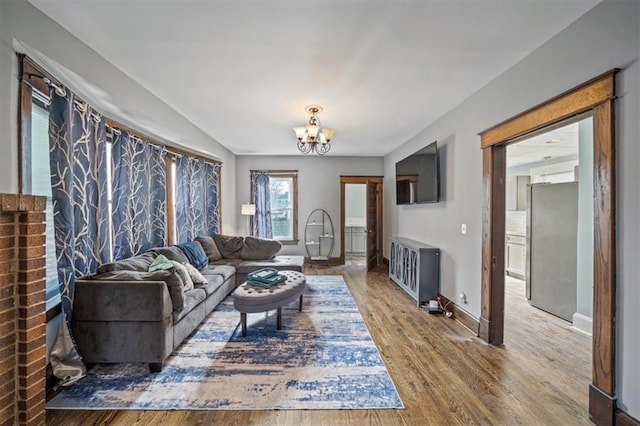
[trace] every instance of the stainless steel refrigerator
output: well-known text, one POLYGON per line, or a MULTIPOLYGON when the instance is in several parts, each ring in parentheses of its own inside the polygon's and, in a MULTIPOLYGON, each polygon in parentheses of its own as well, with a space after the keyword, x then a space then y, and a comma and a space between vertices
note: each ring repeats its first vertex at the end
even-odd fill
POLYGON ((571 322, 576 311, 578 194, 578 182, 567 182, 554 184, 533 184, 528 187, 526 293, 531 305, 571 322))

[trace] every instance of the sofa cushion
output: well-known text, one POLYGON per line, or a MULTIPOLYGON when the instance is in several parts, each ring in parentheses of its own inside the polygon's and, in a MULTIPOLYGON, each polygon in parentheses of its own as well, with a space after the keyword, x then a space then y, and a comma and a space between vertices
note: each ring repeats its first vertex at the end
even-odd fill
POLYGON ((189 263, 186 263, 182 264, 186 269, 194 285, 197 284, 206 284, 207 282, 206 278, 202 275, 203 274, 191 264, 189 263))
POLYGON ((224 276, 218 275, 212 275, 206 275, 206 284, 202 285, 197 285, 196 288, 200 288, 204 289, 208 296, 213 293, 222 286, 225 280, 224 276))
POLYGON ((168 247, 158 247, 150 249, 149 251, 155 253, 157 255, 161 254, 165 256, 170 260, 173 260, 182 263, 190 261, 186 257, 181 249, 175 246, 170 246, 168 247))
POLYGON ((174 268, 152 272, 126 271, 113 271, 86 277, 93 280, 137 281, 141 283, 139 284, 143 286, 145 281, 163 281, 167 285, 172 303, 174 312, 181 311, 184 307, 184 286, 182 280, 174 268))
POLYGON ((213 238, 223 258, 228 259, 241 259, 242 248, 244 243, 244 238, 237 236, 228 236, 220 234, 215 234, 213 238))
POLYGON ((111 263, 104 264, 98 267, 97 272, 99 274, 107 272, 122 270, 136 271, 143 272, 148 271, 149 267, 156 257, 156 253, 148 252, 137 256, 111 263))
POLYGON ((169 261, 175 267, 176 271, 182 280, 183 282, 185 292, 194 288, 194 283, 185 265, 175 261, 169 261))
POLYGON ((263 260, 272 258, 282 249, 282 244, 279 240, 261 238, 249 236, 244 238, 244 242, 241 253, 241 258, 245 260, 263 260))
POLYGON ((208 258, 209 262, 214 262, 223 258, 213 238, 209 236, 201 236, 194 239, 200 243, 208 258))
POLYGON ((195 241, 183 243, 177 245, 183 252, 188 259, 188 262, 194 266, 199 270, 203 269, 207 266, 208 262, 208 258, 199 242, 195 241))
POLYGON ((165 257, 167 256, 162 255, 158 255, 153 262, 149 265, 148 272, 152 272, 161 270, 165 270, 169 269, 173 267, 173 265, 170 260, 165 257))
POLYGON ((225 281, 231 277, 236 274, 236 268, 230 265, 210 265, 201 272, 207 279, 211 275, 217 275, 222 276, 225 281))
POLYGON ((173 317, 174 323, 178 322, 181 319, 188 314, 199 304, 206 298, 206 293, 203 289, 197 288, 185 292, 184 298, 185 300, 183 309, 180 311, 173 311, 173 317))

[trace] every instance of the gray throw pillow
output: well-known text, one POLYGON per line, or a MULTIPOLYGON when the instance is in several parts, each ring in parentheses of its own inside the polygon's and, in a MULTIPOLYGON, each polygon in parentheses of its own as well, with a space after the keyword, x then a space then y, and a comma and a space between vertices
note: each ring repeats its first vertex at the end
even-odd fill
POLYGON ((157 255, 161 254, 165 256, 170 260, 179 262, 180 263, 188 262, 188 259, 184 253, 179 247, 175 246, 171 246, 167 247, 158 247, 150 249, 151 252, 155 252, 157 255))
POLYGON ((213 238, 208 236, 202 236, 195 238, 195 241, 199 242, 203 248, 208 258, 209 262, 214 262, 222 259, 222 256, 213 238))
POLYGON ((99 274, 107 272, 123 270, 144 272, 148 270, 149 267, 156 257, 156 253, 148 252, 137 256, 111 263, 104 264, 98 267, 97 272, 99 274))
POLYGON ((235 236, 228 236, 219 234, 215 234, 213 238, 223 258, 228 259, 241 259, 242 250, 244 239, 243 237, 235 236))
POLYGON ((282 248, 282 244, 279 240, 261 238, 249 236, 244 238, 244 243, 241 254, 241 258, 245 260, 264 260, 273 258, 282 248))

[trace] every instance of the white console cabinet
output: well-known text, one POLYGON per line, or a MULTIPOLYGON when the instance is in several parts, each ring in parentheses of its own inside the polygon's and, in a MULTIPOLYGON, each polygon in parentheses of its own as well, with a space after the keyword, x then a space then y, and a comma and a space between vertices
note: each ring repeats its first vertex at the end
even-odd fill
POLYGON ((437 297, 439 293, 440 281, 440 249, 429 245, 405 238, 391 237, 390 244, 389 277, 417 301, 418 306, 437 297))

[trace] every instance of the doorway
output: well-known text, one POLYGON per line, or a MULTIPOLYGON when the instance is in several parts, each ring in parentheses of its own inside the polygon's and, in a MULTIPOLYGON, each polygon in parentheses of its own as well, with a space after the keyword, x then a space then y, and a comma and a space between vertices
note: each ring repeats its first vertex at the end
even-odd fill
POLYGON ((346 183, 345 186, 345 220, 343 224, 343 231, 345 242, 344 250, 345 252, 345 262, 364 266, 366 262, 366 258, 367 246, 366 247, 367 233, 366 229, 367 221, 367 184, 346 183))
POLYGON ((504 328, 505 175, 506 169, 506 146, 515 139, 584 113, 591 113, 593 117, 593 252, 593 321, 592 382, 589 388, 589 413, 596 424, 613 424, 616 409, 615 386, 616 367, 615 362, 616 260, 616 245, 615 222, 616 213, 615 186, 615 174, 614 103, 616 70, 612 70, 533 108, 480 133, 483 162, 483 199, 482 278, 482 294, 479 336, 490 344, 502 344, 504 328))
POLYGON ((368 270, 372 269, 381 264, 382 260, 382 227, 383 223, 382 212, 382 192, 383 178, 379 176, 340 176, 341 189, 340 214, 340 263, 345 264, 348 252, 350 256, 355 254, 363 256, 368 270))
MULTIPOLYGON (((507 145, 506 175, 505 252, 505 283, 507 295, 523 297, 533 309, 539 309, 565 321, 567 326, 591 337, 592 332, 593 240, 593 118, 588 116, 566 122, 513 142, 507 145)), ((505 305, 505 316, 510 312, 505 305)))

